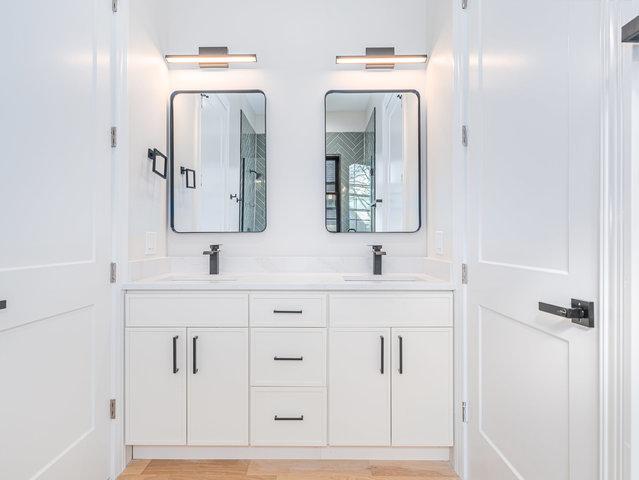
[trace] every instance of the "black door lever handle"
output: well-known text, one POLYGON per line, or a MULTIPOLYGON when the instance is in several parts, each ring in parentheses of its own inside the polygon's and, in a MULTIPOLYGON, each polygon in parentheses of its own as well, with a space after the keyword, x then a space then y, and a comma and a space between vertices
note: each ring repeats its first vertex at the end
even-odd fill
POLYGON ((538 307, 540 311, 569 319, 576 324, 590 328, 594 328, 595 324, 594 319, 594 302, 589 302, 580 300, 572 299, 570 308, 558 306, 542 302, 539 302, 538 307))

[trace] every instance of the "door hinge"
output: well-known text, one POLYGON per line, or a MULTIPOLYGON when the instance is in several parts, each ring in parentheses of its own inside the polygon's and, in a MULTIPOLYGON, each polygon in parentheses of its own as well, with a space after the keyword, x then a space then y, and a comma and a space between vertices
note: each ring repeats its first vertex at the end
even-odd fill
POLYGON ((462 264, 462 276, 461 281, 462 279, 462 284, 468 284, 468 267, 466 263, 462 264))
POLYGON ((467 410, 467 402, 462 402, 462 422, 464 423, 468 423, 467 410))
POLYGON ((111 127, 110 134, 111 142, 111 146, 112 148, 116 148, 117 146, 117 127, 113 126, 115 127, 111 127))
POLYGON ((468 5, 468 0, 461 0, 461 5, 462 9, 467 9, 468 5))
POLYGON ((114 399, 110 399, 109 406, 109 411, 110 419, 116 419, 116 400, 114 399))
POLYGON ((117 264, 112 262, 110 265, 110 283, 112 284, 116 283, 117 279, 117 264))
POLYGON ((113 13, 117 13, 118 9, 118 4, 119 0, 112 0, 112 11, 113 13))
POLYGON ((465 147, 467 147, 469 143, 468 136, 468 128, 466 125, 462 125, 462 145, 465 147))

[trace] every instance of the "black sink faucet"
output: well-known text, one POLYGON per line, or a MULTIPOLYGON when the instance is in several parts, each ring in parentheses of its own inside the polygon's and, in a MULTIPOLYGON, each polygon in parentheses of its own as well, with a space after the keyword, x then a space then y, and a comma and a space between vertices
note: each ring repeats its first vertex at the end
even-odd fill
POLYGON ((210 245, 210 251, 204 251, 202 255, 209 255, 210 271, 208 272, 212 275, 216 275, 219 274, 219 261, 220 245, 210 245))
POLYGON ((374 259, 373 264, 373 275, 382 275, 382 256, 386 255, 386 252, 381 250, 383 245, 370 245, 373 250, 373 255, 374 259))

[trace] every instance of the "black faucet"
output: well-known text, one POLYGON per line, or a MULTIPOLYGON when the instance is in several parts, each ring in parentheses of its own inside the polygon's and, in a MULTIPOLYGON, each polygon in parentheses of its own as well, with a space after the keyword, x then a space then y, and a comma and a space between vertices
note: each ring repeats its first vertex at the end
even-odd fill
POLYGON ((204 251, 202 255, 209 255, 210 271, 208 272, 212 275, 216 275, 219 274, 219 261, 220 245, 210 245, 210 251, 204 251))
POLYGON ((373 250, 374 261, 373 266, 373 275, 382 275, 382 256, 386 255, 386 252, 381 250, 383 245, 370 245, 373 250))

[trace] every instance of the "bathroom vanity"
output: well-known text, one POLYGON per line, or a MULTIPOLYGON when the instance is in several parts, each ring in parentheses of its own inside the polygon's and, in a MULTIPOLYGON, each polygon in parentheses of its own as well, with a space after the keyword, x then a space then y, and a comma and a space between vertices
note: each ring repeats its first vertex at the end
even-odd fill
MULTIPOLYGON (((366 275, 312 275, 274 274, 225 276, 189 275, 169 275, 128 284, 125 295, 126 323, 126 444, 137 446, 251 446, 242 454, 250 457, 253 447, 451 447, 453 442, 453 295, 451 286, 422 275, 388 275, 376 278, 366 275)), ((359 456, 377 455, 360 451, 359 456)), ((159 450, 148 449, 157 457, 159 450)), ((319 452, 307 452, 311 458, 319 452)), ((425 457, 433 451, 423 450, 425 457)))

